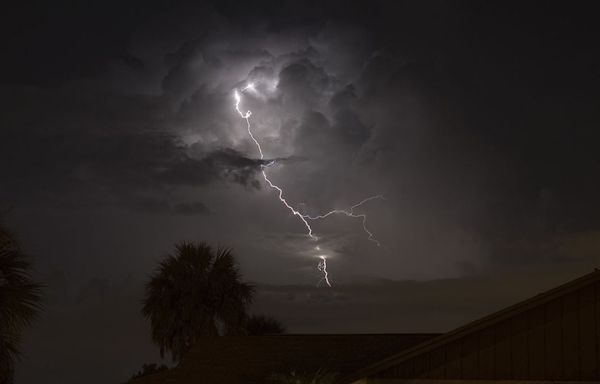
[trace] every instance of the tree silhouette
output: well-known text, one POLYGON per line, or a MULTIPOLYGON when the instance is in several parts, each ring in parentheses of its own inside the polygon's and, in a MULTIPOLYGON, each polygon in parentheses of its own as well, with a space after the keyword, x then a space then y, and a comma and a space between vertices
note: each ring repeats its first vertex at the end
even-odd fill
POLYGON ((277 320, 273 318, 261 315, 254 315, 249 317, 246 324, 246 329, 247 335, 252 336, 256 336, 274 334, 280 334, 285 333, 285 329, 281 323, 277 320))
POLYGON ((175 253, 166 257, 159 265, 146 286, 146 295, 141 313, 151 321, 152 340, 159 346, 161 357, 169 351, 174 361, 178 361, 200 337, 244 333, 247 307, 253 299, 254 290, 252 286, 243 282, 233 255, 229 249, 214 249, 205 243, 181 243, 175 246, 175 253))
POLYGON ((130 380, 136 379, 147 376, 166 371, 170 368, 162 363, 159 367, 159 365, 155 363, 150 363, 152 364, 143 364, 143 365, 142 369, 133 375, 130 380))
POLYGON ((39 311, 41 299, 40 292, 40 286, 32 281, 29 275, 30 265, 14 237, 6 228, 0 226, 0 384, 11 383, 14 370, 14 364, 19 355, 19 342, 23 329, 29 325, 39 311))
POLYGON ((336 373, 319 370, 314 373, 310 373, 291 371, 290 373, 282 374, 272 374, 269 378, 269 382, 275 384, 331 384, 335 383, 338 376, 336 373))

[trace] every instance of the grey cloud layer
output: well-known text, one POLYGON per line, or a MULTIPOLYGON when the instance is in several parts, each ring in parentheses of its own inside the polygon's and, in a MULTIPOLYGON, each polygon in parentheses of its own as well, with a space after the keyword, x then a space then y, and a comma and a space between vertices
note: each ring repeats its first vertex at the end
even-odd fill
POLYGON ((245 278, 261 287, 253 311, 275 315, 293 332, 379 332, 442 331, 592 270, 600 250, 600 155, 599 69, 595 37, 599 35, 596 13, 551 2, 350 1, 253 1, 221 0, 212 4, 154 1, 113 2, 105 1, 19 7, 4 14, 0 67, 0 213, 11 207, 5 219, 20 236, 51 296, 44 316, 28 336, 17 382, 96 383, 119 382, 157 357, 139 314, 142 280, 177 241, 206 241, 234 248, 245 278), (302 223, 281 205, 256 172, 269 160, 268 176, 285 190, 288 201, 303 212, 315 214, 334 208, 346 208, 367 196, 383 193, 387 200, 367 203, 368 225, 385 247, 378 248, 368 241, 359 221, 337 216, 313 223, 319 242, 308 241, 302 223), (252 127, 266 154, 262 162, 233 106, 232 90, 250 81, 255 81, 258 92, 244 92, 241 108, 252 110, 252 127), (327 254, 333 290, 314 288, 322 275, 315 269, 319 254, 327 254))
POLYGON ((245 93, 242 108, 253 110, 252 125, 269 159, 279 159, 268 171, 294 205, 311 214, 346 207, 367 196, 383 192, 388 201, 367 206, 370 226, 387 246, 386 252, 371 248, 357 222, 338 219, 314 224, 322 236, 345 240, 329 244, 331 253, 344 256, 343 269, 358 270, 372 254, 388 260, 367 273, 420 277, 454 276, 503 263, 544 262, 555 259, 561 236, 597 228, 600 206, 597 202, 598 183, 592 179, 598 163, 595 148, 597 112, 585 97, 593 85, 583 86, 580 93, 546 91, 539 85, 557 82, 568 91, 574 86, 565 78, 551 74, 569 73, 583 81, 574 71, 553 72, 554 65, 567 70, 576 64, 545 60, 555 47, 530 44, 542 30, 518 36, 509 30, 505 38, 514 40, 513 48, 482 43, 454 23, 467 19, 491 39, 495 32, 449 4, 440 5, 447 17, 430 16, 426 7, 404 4, 405 13, 385 9, 325 6, 345 14, 330 21, 308 22, 313 6, 300 6, 287 27, 276 17, 279 7, 273 5, 264 16, 249 12, 248 6, 223 5, 233 16, 224 16, 220 6, 177 7, 136 21, 136 28, 127 29, 128 45, 87 75, 62 76, 53 89, 12 85, 2 87, 2 150, 8 160, 1 165, 10 187, 1 192, 8 205, 32 199, 68 201, 122 206, 138 211, 183 214, 214 212, 197 230, 225 225, 228 201, 209 192, 223 187, 222 181, 233 182, 227 198, 255 203, 272 200, 272 206, 236 219, 234 233, 263 228, 263 237, 301 235, 302 230, 260 183, 258 154, 233 106, 232 89, 256 80, 260 94, 245 93), (381 22, 360 21, 362 12, 375 12, 381 22), (529 58, 519 44, 536 47, 537 57, 529 58), (410 13, 429 15, 424 23, 411 20, 410 13), (514 69, 510 58, 516 54, 523 66, 514 69), (255 222, 258 213, 265 223, 255 222))

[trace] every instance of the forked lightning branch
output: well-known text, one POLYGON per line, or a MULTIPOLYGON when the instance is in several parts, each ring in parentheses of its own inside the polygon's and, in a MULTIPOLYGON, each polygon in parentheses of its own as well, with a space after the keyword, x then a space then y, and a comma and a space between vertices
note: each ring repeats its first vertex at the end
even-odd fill
MULTIPOLYGON (((367 226, 367 215, 364 213, 356 213, 355 210, 367 202, 377 199, 383 199, 383 195, 377 195, 369 197, 363 200, 347 209, 335 209, 320 215, 313 216, 302 213, 289 204, 284 195, 283 189, 271 181, 265 170, 276 162, 272 160, 270 163, 261 165, 261 173, 266 183, 277 192, 278 199, 290 212, 300 220, 305 227, 309 238, 313 240, 318 240, 318 238, 314 233, 309 221, 321 220, 336 214, 341 214, 349 217, 361 219, 363 231, 368 235, 368 239, 378 246, 382 246, 376 238, 367 226)), ((261 160, 264 160, 264 154, 260 143, 253 134, 250 119, 252 111, 241 112, 240 105, 243 93, 249 90, 255 91, 254 83, 249 83, 242 89, 234 91, 235 108, 240 117, 245 120, 247 131, 249 136, 256 146, 261 160)), ((317 268, 323 275, 319 285, 323 280, 330 288, 331 285, 327 268, 327 255, 319 255, 319 262, 317 268)), ((319 245, 314 248, 320 250, 319 245)))

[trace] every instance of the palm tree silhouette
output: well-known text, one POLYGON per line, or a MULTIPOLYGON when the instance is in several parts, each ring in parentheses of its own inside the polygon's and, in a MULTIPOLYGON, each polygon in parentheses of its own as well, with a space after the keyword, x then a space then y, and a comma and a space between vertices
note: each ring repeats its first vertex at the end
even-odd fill
POLYGON ((30 265, 14 237, 6 228, 0 226, 0 384, 11 383, 13 379, 14 364, 19 355, 19 342, 23 329, 30 324, 39 311, 41 298, 40 293, 40 286, 32 281, 29 275, 30 265))
POLYGON ((174 254, 168 255, 159 265, 146 286, 146 294, 142 310, 143 315, 151 322, 152 339, 160 348, 161 357, 169 351, 174 361, 178 361, 201 336, 217 336, 225 334, 243 334, 247 309, 253 298, 254 290, 252 286, 241 281, 240 273, 231 250, 220 248, 215 250, 205 243, 184 243, 176 245, 174 254))

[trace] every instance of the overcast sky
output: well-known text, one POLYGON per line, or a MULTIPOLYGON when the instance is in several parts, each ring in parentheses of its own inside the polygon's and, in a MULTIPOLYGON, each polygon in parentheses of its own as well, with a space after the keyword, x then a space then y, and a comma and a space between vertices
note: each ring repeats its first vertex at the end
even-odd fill
POLYGON ((286 1, 228 2, 176 4, 166 1, 72 3, 15 7, 2 13, 2 59, 0 63, 0 206, 6 213, 3 221, 16 231, 35 264, 37 277, 47 285, 46 310, 27 337, 17 383, 93 383, 119 382, 158 356, 139 311, 143 284, 157 262, 180 241, 202 241, 234 248, 245 278, 261 286, 254 311, 279 316, 291 332, 394 332, 443 331, 591 270, 600 252, 599 107, 600 66, 595 15, 570 3, 568 9, 543 2, 486 4, 481 2, 286 1), (346 208, 369 196, 384 195, 358 208, 381 247, 369 240, 359 219, 339 215, 311 223, 318 240, 308 238, 303 223, 283 206, 260 175, 261 166, 275 160, 265 171, 294 208, 311 215, 346 208), (249 121, 265 155, 263 162, 235 107, 234 91, 251 83, 256 87, 242 93, 240 109, 253 111, 249 121), (318 255, 326 255, 333 288, 319 287, 318 255))

